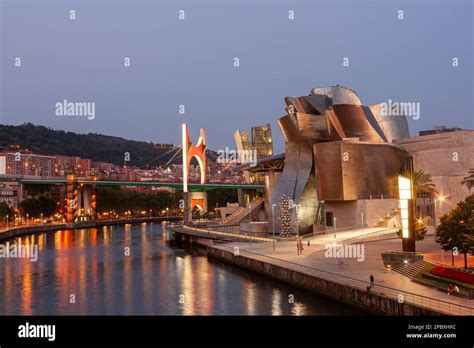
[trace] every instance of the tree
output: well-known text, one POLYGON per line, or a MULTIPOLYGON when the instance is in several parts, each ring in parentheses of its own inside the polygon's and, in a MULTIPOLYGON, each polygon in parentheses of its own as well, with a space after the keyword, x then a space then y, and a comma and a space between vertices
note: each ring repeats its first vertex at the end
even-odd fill
POLYGON ((37 200, 38 200, 38 207, 40 212, 43 216, 48 217, 52 216, 56 211, 56 205, 55 201, 51 198, 46 196, 39 196, 37 200))
POLYGON ((41 213, 40 212, 39 203, 38 205, 38 200, 33 198, 23 200, 20 204, 20 209, 24 215, 28 215, 30 217, 39 217, 41 213))
POLYGON ((171 209, 178 208, 179 200, 183 195, 180 193, 173 193, 166 191, 138 192, 130 190, 122 189, 118 187, 97 187, 97 209, 99 213, 109 212, 113 210, 121 214, 127 211, 135 212, 146 211, 148 214, 149 210, 156 212, 161 211, 167 208, 171 209))
POLYGON ((0 202, 0 219, 3 219, 9 216, 9 218, 13 218, 14 214, 14 211, 4 202, 0 202))
POLYGON ((233 203, 238 201, 238 199, 237 190, 219 189, 215 189, 208 191, 207 195, 208 199, 208 205, 209 209, 215 208, 218 207, 223 207, 227 205, 227 203, 233 203))
MULTIPOLYGON (((416 222, 415 225, 414 235, 415 237, 415 241, 420 241, 424 240, 426 233, 427 233, 427 229, 423 222, 416 222)), ((399 229, 397 233, 398 237, 401 238, 402 238, 402 229, 399 229)))
POLYGON ((417 197, 418 192, 433 193, 437 193, 435 186, 432 181, 432 175, 424 172, 423 170, 419 170, 412 173, 411 177, 413 186, 413 197, 417 197))
POLYGON ((466 185, 468 189, 470 189, 474 188, 474 168, 471 168, 469 171, 468 177, 467 175, 461 183, 466 185))
POLYGON ((436 236, 435 241, 441 245, 442 249, 447 251, 449 250, 453 251, 457 250, 464 254, 464 267, 467 268, 467 254, 469 253, 474 254, 474 195, 470 195, 463 201, 458 203, 457 206, 445 215, 440 218, 440 223, 436 228, 436 236))
MULTIPOLYGON (((412 186, 412 191, 413 197, 416 203, 416 198, 418 195, 418 193, 425 193, 430 194, 437 193, 434 183, 432 181, 432 175, 424 172, 423 170, 418 170, 420 171, 415 171, 411 173, 404 173, 401 175, 411 178, 412 186)), ((419 214, 423 217, 424 213, 420 206, 420 210, 419 214)), ((395 186, 395 191, 398 192, 398 181, 395 186)))
POLYGON ((20 208, 24 215, 27 215, 32 218, 36 218, 41 216, 48 217, 54 214, 56 210, 56 206, 55 201, 51 198, 43 195, 35 198, 31 198, 23 200, 20 204, 20 208))

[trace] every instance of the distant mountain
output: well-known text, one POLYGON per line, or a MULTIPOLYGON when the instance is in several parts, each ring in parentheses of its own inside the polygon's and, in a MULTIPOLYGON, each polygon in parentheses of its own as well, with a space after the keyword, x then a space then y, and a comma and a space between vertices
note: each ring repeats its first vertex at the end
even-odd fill
MULTIPOLYGON (((0 151, 13 151, 12 145, 18 144, 21 149, 27 149, 33 153, 44 155, 56 155, 79 156, 83 158, 88 158, 94 161, 108 162, 120 165, 124 165, 124 156, 126 152, 130 153, 130 160, 129 165, 144 168, 151 168, 164 165, 170 160, 177 151, 165 146, 157 144, 131 140, 93 133, 81 134, 59 130, 54 130, 50 128, 27 123, 19 126, 0 125, 0 151)), ((180 153, 171 163, 181 163, 180 153)), ((216 154, 212 151, 208 151, 208 157, 215 158, 216 154)))

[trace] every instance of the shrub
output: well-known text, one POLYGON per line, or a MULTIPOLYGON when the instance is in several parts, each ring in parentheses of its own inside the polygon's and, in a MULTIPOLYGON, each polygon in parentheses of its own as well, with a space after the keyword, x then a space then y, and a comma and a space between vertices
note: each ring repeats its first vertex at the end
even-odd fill
POLYGON ((430 273, 437 276, 449 279, 451 279, 463 282, 463 283, 472 284, 474 285, 474 274, 469 273, 459 270, 442 266, 437 266, 432 269, 431 269, 430 273))

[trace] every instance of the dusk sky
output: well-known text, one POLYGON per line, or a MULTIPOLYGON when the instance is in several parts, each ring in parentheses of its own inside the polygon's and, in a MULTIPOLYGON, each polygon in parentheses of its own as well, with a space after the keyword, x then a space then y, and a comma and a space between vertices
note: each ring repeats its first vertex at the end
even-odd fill
POLYGON ((254 125, 271 123, 275 141, 275 152, 283 152, 283 139, 276 120, 284 114, 284 97, 307 95, 312 87, 341 84, 355 90, 366 105, 389 101, 420 102, 422 115, 419 120, 409 119, 410 133, 415 136, 421 130, 443 125, 474 129, 473 78, 473 2, 469 0, 421 1, 209 1, 42 1, 0 0, 0 123, 18 125, 26 122, 82 133, 94 132, 145 141, 179 143, 180 123, 188 121, 193 140, 197 139, 200 127, 206 128, 208 145, 215 150, 228 146, 234 148, 233 133, 238 128, 245 130, 254 125), (59 117, 55 115, 55 103, 65 100, 76 102, 96 102, 96 115, 94 121, 83 117, 59 117), (184 116, 177 113, 180 103, 187 109, 184 116), (76 20, 69 19, 69 10, 76 10, 76 20), (131 67, 124 67, 124 57, 130 57, 131 67), (349 67, 343 67, 343 57, 349 57, 349 67), (185 20, 178 19, 180 9, 185 11, 185 20), (21 57, 21 67, 14 66, 16 57, 21 57), (234 57, 240 58, 240 67, 234 67, 234 57), (452 59, 458 57, 459 67, 453 67, 452 59), (399 10, 403 10, 404 20, 397 19, 399 10), (294 20, 287 18, 290 10, 294 11, 294 20))

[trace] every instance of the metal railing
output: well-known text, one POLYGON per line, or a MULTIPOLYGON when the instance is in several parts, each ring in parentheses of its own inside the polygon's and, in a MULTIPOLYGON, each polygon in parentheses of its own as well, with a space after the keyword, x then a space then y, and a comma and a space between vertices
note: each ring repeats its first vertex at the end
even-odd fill
POLYGON ((210 236, 211 235, 221 236, 226 237, 243 239, 256 242, 272 242, 273 239, 265 237, 261 237, 251 232, 238 231, 238 233, 228 232, 213 230, 206 228, 201 228, 182 225, 184 226, 180 226, 185 230, 192 231, 202 234, 210 236))
POLYGON ((373 232, 361 235, 347 239, 342 242, 345 244, 351 244, 365 242, 378 241, 383 240, 394 239, 399 238, 396 233, 399 230, 396 228, 389 228, 382 230, 373 232))
MULTIPOLYGON (((280 259, 270 256, 244 250, 239 250, 239 255, 257 260, 316 277, 320 278, 340 284, 350 286, 362 290, 368 291, 394 299, 400 302, 412 304, 424 308, 440 313, 452 315, 474 315, 474 308, 460 304, 437 299, 398 289, 382 285, 376 284, 368 290, 370 282, 319 269, 285 260, 280 259)), ((222 245, 218 248, 227 250, 234 253, 234 247, 222 245)))
POLYGON ((219 231, 228 231, 236 233, 240 233, 240 224, 231 224, 229 225, 207 225, 205 228, 207 229, 219 231))
POLYGON ((357 229, 362 229, 362 226, 358 225, 359 226, 352 226, 339 228, 333 229, 327 229, 322 231, 310 233, 308 234, 303 235, 299 238, 305 239, 310 238, 321 235, 334 233, 347 231, 357 229))

